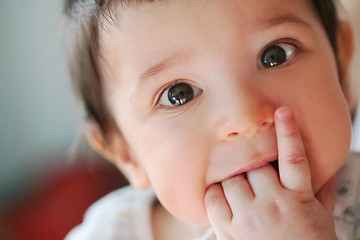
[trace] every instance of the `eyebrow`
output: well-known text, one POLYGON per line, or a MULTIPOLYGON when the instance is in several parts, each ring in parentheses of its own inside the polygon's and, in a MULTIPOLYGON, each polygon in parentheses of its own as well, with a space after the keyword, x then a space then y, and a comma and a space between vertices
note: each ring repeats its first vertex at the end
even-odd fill
POLYGON ((164 60, 157 64, 153 65, 148 68, 140 75, 139 80, 139 84, 144 82, 149 79, 172 67, 173 66, 178 64, 188 57, 187 56, 187 55, 178 52, 171 55, 164 60))
POLYGON ((295 23, 300 24, 306 27, 311 28, 312 28, 310 24, 304 20, 301 19, 293 15, 283 15, 281 16, 277 16, 273 18, 266 20, 265 28, 269 28, 286 23, 295 23))

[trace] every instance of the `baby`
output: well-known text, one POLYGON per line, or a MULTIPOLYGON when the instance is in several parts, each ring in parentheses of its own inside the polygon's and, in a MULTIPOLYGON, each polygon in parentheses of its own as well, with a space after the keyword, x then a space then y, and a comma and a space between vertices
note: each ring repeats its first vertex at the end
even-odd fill
POLYGON ((91 127, 87 130, 87 138, 93 147, 121 170, 132 186, 113 193, 96 203, 88 212, 83 223, 68 235, 67 239, 187 239, 193 238, 215 239, 303 239, 326 240, 337 239, 333 221, 335 174, 348 158, 351 135, 351 121, 349 115, 348 75, 352 51, 351 31, 348 24, 338 21, 334 2, 330 0, 171 0, 165 1, 148 0, 67 0, 65 4, 69 67, 75 88, 84 104, 91 127))

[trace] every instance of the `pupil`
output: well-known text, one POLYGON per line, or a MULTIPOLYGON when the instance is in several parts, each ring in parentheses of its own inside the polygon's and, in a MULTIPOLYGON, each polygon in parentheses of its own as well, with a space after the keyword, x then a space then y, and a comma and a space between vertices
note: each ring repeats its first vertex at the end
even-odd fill
POLYGON ((193 88, 188 84, 184 83, 180 83, 171 87, 168 92, 168 98, 171 104, 172 104, 175 106, 183 105, 189 101, 191 101, 194 95, 194 93, 193 88))
POLYGON ((286 53, 283 48, 282 48, 278 46, 273 46, 267 49, 266 49, 261 58, 262 63, 264 67, 274 67, 282 64, 287 61, 286 53))

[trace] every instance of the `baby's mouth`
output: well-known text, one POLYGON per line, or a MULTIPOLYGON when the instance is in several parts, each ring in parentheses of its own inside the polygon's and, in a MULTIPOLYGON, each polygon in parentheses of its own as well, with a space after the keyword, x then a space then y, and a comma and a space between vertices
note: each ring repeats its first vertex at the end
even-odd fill
POLYGON ((222 182, 230 178, 234 177, 238 175, 245 174, 245 178, 247 173, 247 172, 251 171, 255 169, 261 168, 269 164, 271 164, 279 176, 278 160, 277 157, 273 157, 270 161, 266 160, 266 159, 262 161, 253 163, 253 164, 241 169, 240 170, 225 178, 218 182, 222 182), (273 159, 275 160, 272 160, 273 159))
POLYGON ((273 166, 279 176, 279 171, 278 160, 276 160, 269 163, 273 166))

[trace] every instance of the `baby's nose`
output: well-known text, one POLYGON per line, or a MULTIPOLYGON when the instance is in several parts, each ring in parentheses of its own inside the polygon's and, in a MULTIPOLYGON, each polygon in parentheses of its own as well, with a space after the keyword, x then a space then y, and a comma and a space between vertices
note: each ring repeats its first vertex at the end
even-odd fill
POLYGON ((216 130, 217 138, 221 140, 230 140, 236 137, 241 136, 246 136, 250 137, 256 134, 260 129, 264 129, 269 127, 273 125, 274 121, 274 109, 268 104, 263 104, 253 101, 248 104, 240 104, 234 109, 229 108, 227 113, 224 117, 219 120, 218 125, 216 130))

